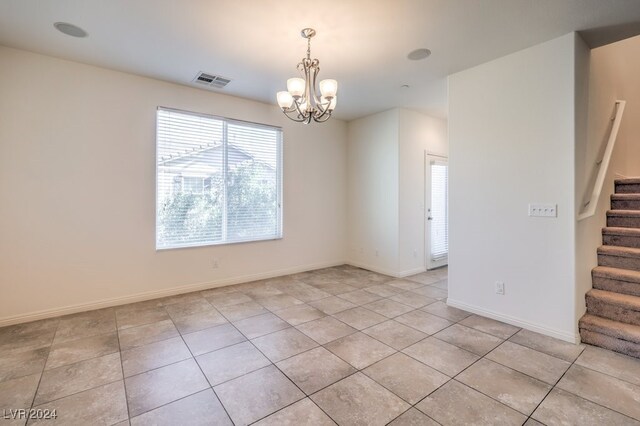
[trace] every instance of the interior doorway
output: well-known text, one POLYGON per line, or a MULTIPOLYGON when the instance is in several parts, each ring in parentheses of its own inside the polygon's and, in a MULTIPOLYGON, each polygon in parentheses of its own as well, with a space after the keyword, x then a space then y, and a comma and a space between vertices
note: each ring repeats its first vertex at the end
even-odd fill
POLYGON ((427 257, 426 262, 428 270, 438 268, 448 264, 448 157, 427 153, 426 156, 425 208, 426 252, 427 257))

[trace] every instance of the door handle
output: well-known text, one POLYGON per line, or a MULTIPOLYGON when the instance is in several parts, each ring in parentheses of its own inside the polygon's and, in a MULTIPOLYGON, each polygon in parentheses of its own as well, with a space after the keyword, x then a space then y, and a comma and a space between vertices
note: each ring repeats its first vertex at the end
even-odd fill
POLYGON ((432 220, 433 219, 430 215, 428 218, 427 216, 427 220, 432 220))

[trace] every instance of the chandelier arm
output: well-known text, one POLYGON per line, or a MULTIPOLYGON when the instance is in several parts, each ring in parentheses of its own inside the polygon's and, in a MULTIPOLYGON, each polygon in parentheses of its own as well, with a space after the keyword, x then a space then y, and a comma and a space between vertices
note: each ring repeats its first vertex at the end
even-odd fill
POLYGON ((306 116, 306 111, 302 111, 300 107, 300 103, 296 100, 294 98, 294 103, 295 107, 293 110, 293 111, 297 111, 298 115, 303 117, 306 116))
POLYGON ((331 111, 328 110, 328 104, 324 109, 320 108, 318 108, 318 110, 319 114, 314 114, 314 119, 316 122, 320 122, 322 121, 317 121, 328 114, 330 115, 331 111))
POLYGON ((314 121, 318 123, 322 123, 328 121, 331 116, 331 111, 327 112, 329 113, 324 113, 317 117, 314 117, 314 121), (323 120, 323 116, 325 117, 323 120))
POLYGON ((297 122, 301 123, 305 121, 306 119, 307 118, 299 114, 298 113, 296 118, 292 117, 290 114, 295 111, 295 109, 293 110, 288 110, 290 111, 283 110, 284 115, 291 120, 297 122))

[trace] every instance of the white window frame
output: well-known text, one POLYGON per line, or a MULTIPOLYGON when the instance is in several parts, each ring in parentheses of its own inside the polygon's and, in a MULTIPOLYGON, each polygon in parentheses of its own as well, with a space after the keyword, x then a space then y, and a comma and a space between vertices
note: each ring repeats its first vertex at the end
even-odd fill
MULTIPOLYGON (((284 239, 283 218, 283 157, 284 133, 282 127, 267 124, 235 119, 203 113, 190 111, 167 107, 158 106, 156 111, 155 120, 155 141, 154 148, 155 178, 155 203, 154 220, 155 247, 156 251, 161 251, 190 248, 206 247, 267 241, 274 241, 284 239), (167 247, 158 247, 158 240, 158 155, 158 117, 157 112, 161 110, 170 111, 209 118, 223 121, 224 131, 224 141, 223 145, 224 153, 224 164, 223 168, 226 177, 227 161, 227 124, 249 125, 253 127, 262 127, 275 130, 279 130, 279 138, 276 149, 276 195, 277 199, 276 222, 277 230, 275 237, 255 238, 240 240, 227 241, 204 243, 175 245, 167 247)), ((226 214, 227 208, 226 203, 223 207, 223 218, 222 223, 223 235, 226 235, 226 214)), ((227 180, 225 177, 225 186, 224 190, 226 194, 227 180)))

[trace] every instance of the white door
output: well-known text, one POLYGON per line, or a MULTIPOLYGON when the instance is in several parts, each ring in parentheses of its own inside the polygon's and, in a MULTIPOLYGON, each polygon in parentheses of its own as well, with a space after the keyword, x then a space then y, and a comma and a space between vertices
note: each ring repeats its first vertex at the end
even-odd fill
POLYGON ((427 245, 426 249, 427 257, 427 269, 434 269, 448 264, 448 161, 446 157, 427 155, 426 164, 426 213, 426 237, 427 245))

